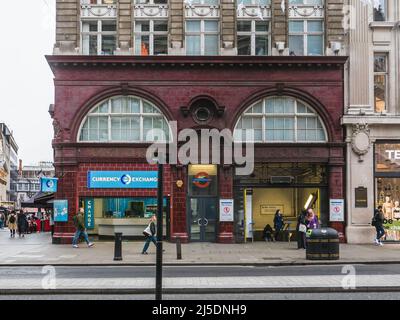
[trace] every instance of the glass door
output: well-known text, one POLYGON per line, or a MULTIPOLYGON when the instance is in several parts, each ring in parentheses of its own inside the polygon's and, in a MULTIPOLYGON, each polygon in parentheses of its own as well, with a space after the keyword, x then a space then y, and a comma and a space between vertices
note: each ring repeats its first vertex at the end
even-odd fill
POLYGON ((190 198, 189 212, 190 236, 190 241, 214 242, 216 239, 217 213, 217 199, 205 197, 206 198, 190 198))

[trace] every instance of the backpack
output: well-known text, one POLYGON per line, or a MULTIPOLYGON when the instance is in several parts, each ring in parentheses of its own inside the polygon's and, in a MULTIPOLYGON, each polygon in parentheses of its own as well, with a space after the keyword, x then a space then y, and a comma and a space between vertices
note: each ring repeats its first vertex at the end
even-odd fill
POLYGON ((371 226, 376 226, 377 224, 377 215, 379 214, 375 213, 371 221, 371 226))
POLYGON ((9 219, 9 223, 14 224, 16 221, 15 216, 13 215, 11 215, 9 219))

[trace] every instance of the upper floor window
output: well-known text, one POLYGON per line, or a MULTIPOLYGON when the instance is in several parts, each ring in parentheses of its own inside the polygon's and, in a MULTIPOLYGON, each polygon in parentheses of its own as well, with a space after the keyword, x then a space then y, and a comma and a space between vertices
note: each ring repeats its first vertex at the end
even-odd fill
POLYGON ((387 109, 387 91, 388 71, 388 67, 387 54, 383 53, 378 53, 374 55, 374 102, 375 112, 381 113, 387 109))
POLYGON ((115 20, 93 20, 89 21, 82 21, 82 53, 85 55, 113 55, 116 48, 117 28, 115 20))
POLYGON ((117 4, 117 0, 81 0, 81 3, 84 4, 117 4))
POLYGON ((168 2, 168 0, 135 0, 135 3, 138 4, 167 4, 168 2))
POLYGON ((269 5, 271 1, 269 0, 243 0, 238 2, 241 3, 246 6, 255 5, 269 5))
POLYGON ((149 102, 145 100, 132 96, 126 97, 118 96, 107 100, 101 103, 91 110, 83 122, 78 136, 79 142, 149 142, 157 140, 168 140, 169 136, 169 127, 166 119, 159 109, 149 102))
POLYGON ((289 5, 323 5, 324 0, 289 0, 289 5))
POLYGON ((290 55, 303 56, 316 56, 323 55, 324 49, 324 25, 323 20, 318 19, 296 20, 289 20, 289 45, 290 55))
POLYGON ((327 136, 322 122, 320 118, 312 108, 299 100, 288 97, 270 97, 257 102, 247 109, 239 119, 234 130, 234 139, 237 141, 248 141, 272 143, 277 142, 327 142, 327 136))
POLYGON ((148 55, 168 55, 168 20, 147 20, 145 21, 137 21, 135 24, 135 54, 147 56, 148 55))
POLYGON ((217 5, 219 4, 219 0, 190 0, 185 2, 188 2, 194 5, 217 5))
POLYGON ((269 21, 251 20, 239 20, 237 23, 237 39, 238 55, 268 55, 269 51, 269 40, 270 32, 269 21))
POLYGON ((186 55, 218 55, 219 51, 219 25, 218 20, 187 20, 186 23, 186 55))
POLYGON ((373 12, 374 10, 374 21, 386 21, 387 19, 387 0, 375 0, 374 7, 373 12))

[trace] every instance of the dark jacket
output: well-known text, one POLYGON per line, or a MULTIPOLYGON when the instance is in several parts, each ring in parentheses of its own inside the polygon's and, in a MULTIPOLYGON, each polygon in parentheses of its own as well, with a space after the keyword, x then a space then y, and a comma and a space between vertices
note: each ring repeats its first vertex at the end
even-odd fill
POLYGON ((281 230, 283 228, 283 224, 284 224, 283 218, 281 214, 276 214, 274 218, 274 229, 277 231, 281 230))
POLYGON ((156 226, 154 222, 151 222, 150 225, 150 230, 152 234, 153 237, 156 233, 156 226))
POLYGON ((74 216, 73 221, 76 228, 76 229, 81 231, 85 230, 85 227, 84 218, 83 214, 79 213, 78 212, 76 216, 74 216))
POLYGON ((384 218, 383 212, 379 212, 379 210, 376 210, 375 213, 374 217, 375 221, 375 227, 381 227, 383 226, 384 218))

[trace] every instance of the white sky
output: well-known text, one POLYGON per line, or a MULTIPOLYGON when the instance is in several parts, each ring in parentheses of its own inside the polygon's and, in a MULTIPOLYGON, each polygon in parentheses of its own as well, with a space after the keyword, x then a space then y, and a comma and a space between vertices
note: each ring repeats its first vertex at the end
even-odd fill
POLYGON ((3 8, 3 14, 0 20, 0 32, 1 36, 0 51, 0 122, 5 122, 12 132, 19 147, 18 156, 26 164, 42 161, 53 161, 53 154, 51 142, 53 136, 52 121, 48 112, 49 105, 54 102, 54 96, 53 75, 43 55, 51 54, 55 40, 55 0, 20 0, 11 2, 3 8))

